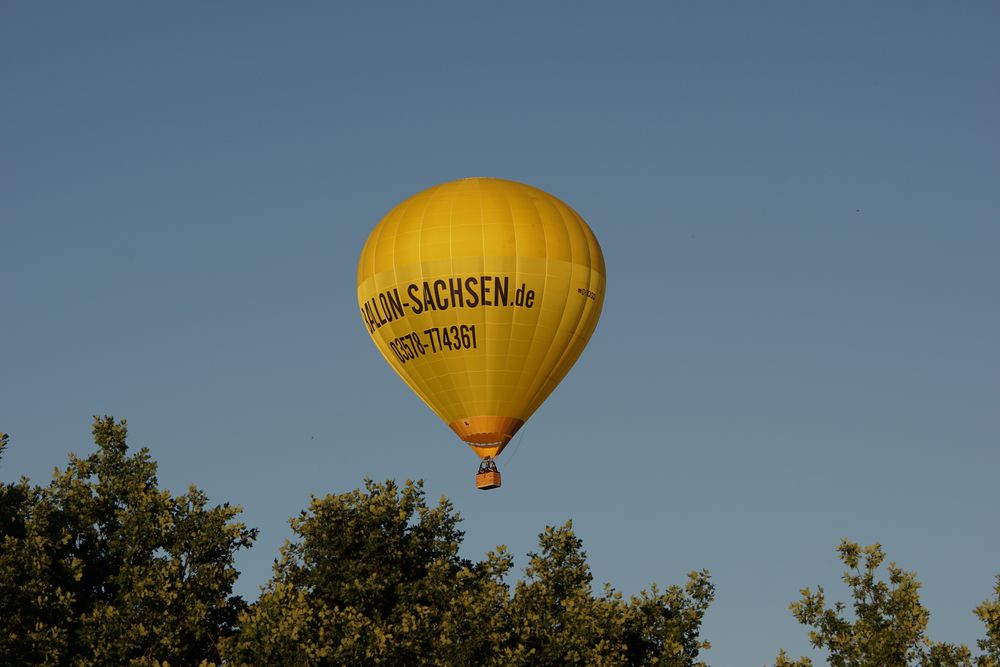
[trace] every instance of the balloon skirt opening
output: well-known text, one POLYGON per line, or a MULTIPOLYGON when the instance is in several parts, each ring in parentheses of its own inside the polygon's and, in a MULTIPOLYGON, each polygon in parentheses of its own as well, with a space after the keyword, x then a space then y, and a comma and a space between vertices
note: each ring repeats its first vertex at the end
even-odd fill
POLYGON ((469 416, 457 419, 449 423, 449 427, 482 459, 493 458, 499 454, 524 423, 522 419, 502 416, 469 416))

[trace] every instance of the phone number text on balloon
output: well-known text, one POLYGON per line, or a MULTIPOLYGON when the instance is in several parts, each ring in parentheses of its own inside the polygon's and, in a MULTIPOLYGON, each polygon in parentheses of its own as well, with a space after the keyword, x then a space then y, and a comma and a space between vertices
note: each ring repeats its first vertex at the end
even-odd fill
POLYGON ((414 332, 395 338, 388 344, 395 357, 402 363, 417 359, 429 353, 436 353, 444 350, 453 351, 477 348, 477 338, 475 325, 456 325, 448 327, 434 327, 424 330, 422 335, 418 332, 414 332))

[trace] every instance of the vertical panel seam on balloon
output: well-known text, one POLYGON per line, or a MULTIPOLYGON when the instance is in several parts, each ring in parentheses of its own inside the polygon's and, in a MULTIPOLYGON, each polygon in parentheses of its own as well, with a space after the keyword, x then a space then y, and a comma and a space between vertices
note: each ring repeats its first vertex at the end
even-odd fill
MULTIPOLYGON (((460 380, 456 385, 463 381, 465 385, 459 393, 460 397, 459 403, 461 407, 461 413, 456 417, 464 417, 470 414, 469 406, 466 400, 466 396, 473 394, 470 390, 470 376, 468 364, 465 352, 460 352, 457 357, 464 369, 464 373, 456 379, 460 380)), ((449 251, 450 273, 453 280, 455 273, 455 252, 453 239, 455 226, 454 217, 454 198, 449 213, 449 251)), ((456 325, 460 324, 460 310, 452 304, 451 312, 456 325)), ((476 181, 476 186, 478 190, 478 181, 476 181)))
MULTIPOLYGON (((580 339, 580 332, 587 329, 600 312, 595 312, 590 308, 591 316, 587 318, 588 304, 583 302, 577 312, 577 319, 566 345, 562 347, 562 352, 547 374, 532 400, 533 405, 538 408, 548 395, 544 391, 546 382, 554 390, 568 373, 582 353, 583 349, 580 339), (569 364, 565 363, 567 358, 571 358, 569 364)), ((586 250, 588 255, 588 287, 592 284, 594 271, 589 265, 592 259, 589 243, 586 250)), ((575 225, 580 231, 584 231, 584 224, 576 211, 572 211, 575 225)), ((560 208, 559 213, 565 228, 569 233, 569 223, 560 208)), ((572 278, 572 271, 577 262, 573 261, 568 263, 572 278)), ((567 301, 572 293, 571 289, 566 293, 567 301)))
MULTIPOLYGON (((485 368, 485 391, 486 399, 483 403, 482 414, 499 414, 499 402, 496 396, 496 391, 493 381, 493 372, 490 365, 488 351, 484 346, 483 356, 485 368)), ((484 195, 481 181, 477 181, 479 198, 482 257, 482 263, 480 267, 480 275, 486 275, 487 248, 486 237, 486 216, 483 206, 484 195)), ((478 310, 482 313, 482 327, 485 340, 489 340, 488 310, 481 306, 478 310)))
MULTIPOLYGON (((425 378, 432 387, 434 400, 432 404, 432 410, 442 419, 447 422, 447 411, 442 407, 446 404, 444 398, 453 387, 449 387, 447 372, 439 373, 435 371, 433 375, 429 375, 425 378), (440 412, 434 405, 442 406, 440 412)), ((420 271, 420 283, 426 283, 428 276, 425 272, 426 263, 421 254, 420 271)), ((427 216, 427 212, 431 205, 429 200, 421 217, 421 250, 423 246, 423 226, 427 216)), ((439 192, 445 197, 449 191, 448 184, 444 184, 434 187, 435 195, 439 192)), ((429 362, 428 371, 433 367, 435 368, 442 363, 439 359, 435 358, 429 362)), ((428 314, 431 326, 437 325, 432 314, 428 314)))
MULTIPOLYGON (((397 373, 401 375, 408 386, 430 407, 431 402, 427 400, 428 394, 423 388, 426 379, 415 364, 408 366, 400 364, 397 373)), ((399 284, 396 262, 396 246, 399 242, 399 229, 409 210, 412 206, 412 197, 406 203, 395 220, 394 241, 392 247, 393 254, 392 269, 394 286, 399 284)), ((402 319, 397 318, 387 324, 394 338, 398 338, 402 334, 397 328, 397 322, 402 324, 402 319)), ((410 333, 404 329, 402 333, 410 333)))
MULTIPOLYGON (((526 370, 527 363, 532 357, 532 353, 536 344, 536 339, 534 333, 528 347, 527 353, 521 364, 517 379, 513 385, 514 389, 514 393, 517 397, 518 412, 521 414, 515 415, 522 420, 527 420, 531 413, 527 410, 528 404, 520 398, 525 392, 521 392, 522 384, 526 382, 526 370)), ((544 238, 544 226, 539 215, 537 208, 534 204, 529 194, 523 195, 527 201, 531 202, 535 209, 535 213, 539 223, 543 230, 543 240, 544 238)), ((539 313, 535 320, 536 327, 541 318, 541 314, 545 292, 543 283, 542 293, 541 298, 538 303, 539 313)), ((520 253, 516 251, 517 252, 515 261, 517 266, 518 274, 520 274, 520 253)), ((517 225, 515 221, 514 225, 515 235, 515 246, 517 249, 517 225)), ((513 220, 513 208, 511 211, 513 220)))
MULTIPOLYGON (((407 382, 411 387, 416 388, 415 392, 436 415, 438 411, 434 408, 433 393, 433 383, 428 381, 429 379, 418 367, 414 365, 409 372, 410 377, 414 378, 414 382, 407 382), (420 379, 419 383, 415 380, 420 379)), ((427 195, 424 207, 420 214, 418 229, 417 247, 418 261, 417 265, 419 269, 422 281, 423 277, 422 246, 422 239, 423 221, 427 211, 432 195, 431 193, 438 188, 433 188, 427 195)))
MULTIPOLYGON (((508 392, 506 383, 509 370, 507 365, 510 360, 510 340, 514 330, 514 322, 517 317, 517 309, 514 307, 514 312, 507 321, 507 346, 504 351, 503 362, 500 366, 499 372, 503 385, 498 389, 492 381, 488 382, 490 390, 490 403, 493 407, 489 412, 498 417, 513 417, 517 415, 503 414, 510 411, 503 409, 503 396, 508 392)), ((515 283, 517 272, 516 268, 517 258, 517 228, 513 225, 514 213, 510 207, 510 188, 505 182, 502 186, 501 197, 506 205, 511 222, 511 227, 514 231, 515 283)), ((484 215, 483 230, 483 256, 486 256, 486 236, 485 217, 484 215)), ((486 367, 490 374, 495 374, 490 364, 489 354, 486 354, 486 367)), ((486 315, 483 320, 488 319, 490 315, 486 315)))
MULTIPOLYGON (((538 408, 534 404, 534 397, 537 392, 539 377, 545 366, 545 361, 548 357, 559 328, 557 325, 554 332, 549 338, 545 352, 538 364, 535 365, 535 374, 527 380, 530 380, 523 393, 525 397, 525 410, 527 414, 531 414, 538 408)), ((543 284, 542 297, 539 303, 540 312, 536 327, 537 334, 537 324, 543 322, 544 318, 546 299, 549 294, 549 279, 551 271, 550 250, 548 240, 548 230, 544 223, 544 218, 536 200, 532 199, 531 201, 538 218, 542 223, 543 234, 545 241, 545 279, 543 284)), ((560 324, 563 318, 560 314, 560 324)), ((564 302, 562 310, 566 308, 564 302)))
MULTIPOLYGON (((456 383, 457 373, 453 370, 451 364, 454 360, 454 356, 447 358, 447 371, 442 376, 442 383, 448 393, 453 395, 448 404, 449 408, 446 412, 449 420, 456 415, 466 411, 466 406, 462 393, 456 383)), ((454 259, 453 246, 454 212, 454 205, 457 194, 455 190, 461 186, 455 185, 449 188, 448 236, 449 244, 449 261, 452 268, 454 259)))
MULTIPOLYGON (((537 398, 540 394, 543 394, 551 373, 546 369, 555 367, 549 365, 549 361, 554 355, 555 348, 550 345, 538 369, 539 373, 536 375, 535 382, 529 389, 530 400, 529 407, 534 410, 541 406, 537 398)), ((569 301, 570 290, 568 287, 564 292, 559 320, 552 338, 552 342, 556 341, 567 315, 566 307, 569 301)), ((568 240, 569 234, 565 219, 560 209, 551 202, 547 202, 558 215, 568 240)), ((546 286, 550 275, 548 253, 546 253, 546 286)), ((570 346, 564 346, 557 362, 561 360, 570 346)), ((570 241, 570 259, 572 260, 572 245, 570 241)), ((572 261, 568 263, 572 276, 572 261)))
MULTIPOLYGON (((583 349, 579 345, 578 337, 581 329, 586 329, 590 318, 585 317, 588 311, 587 305, 585 302, 582 308, 578 309, 577 320, 573 328, 573 332, 563 349, 561 354, 552 367, 552 371, 548 374, 538 392, 533 398, 533 402, 540 404, 545 400, 544 396, 539 400, 538 396, 543 393, 545 384, 555 377, 553 389, 559 384, 582 353, 583 349), (560 373, 560 370, 568 356, 572 358, 569 367, 560 373)), ((590 285, 593 272, 591 265, 590 247, 588 242, 586 250, 588 257, 587 267, 591 276, 588 276, 588 286, 590 285)), ((558 209, 559 215, 569 235, 569 226, 562 210, 558 209)), ((571 252, 570 270, 572 275, 572 267, 577 264, 571 252)), ((566 294, 567 302, 572 292, 572 284, 566 294)), ((564 306, 564 316, 566 311, 564 306)))

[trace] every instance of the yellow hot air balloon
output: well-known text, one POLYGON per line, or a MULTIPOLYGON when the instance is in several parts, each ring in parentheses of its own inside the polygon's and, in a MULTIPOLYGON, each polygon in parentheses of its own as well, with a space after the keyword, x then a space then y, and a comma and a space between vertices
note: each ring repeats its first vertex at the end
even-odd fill
POLYGON ((360 255, 357 284, 361 318, 379 351, 410 388, 482 459, 476 486, 492 489, 500 485, 500 477, 493 460, 569 371, 594 331, 602 308, 605 291, 605 261, 596 237, 580 215, 558 198, 529 185, 493 178, 471 178, 444 183, 414 195, 394 207, 372 231, 360 255))

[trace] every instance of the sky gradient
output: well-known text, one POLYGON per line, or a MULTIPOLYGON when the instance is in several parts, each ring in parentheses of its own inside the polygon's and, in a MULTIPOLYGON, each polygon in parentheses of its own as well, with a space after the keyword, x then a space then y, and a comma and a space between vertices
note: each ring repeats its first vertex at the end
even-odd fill
POLYGON ((802 587, 823 584, 833 599, 846 599, 834 550, 841 538, 882 543, 891 559, 919 573, 933 640, 972 643, 984 632, 971 610, 988 595, 1000 565, 1000 307, 1000 46, 996 3, 637 3, 626 9, 598 3, 301 3, 217 3, 4 3, 0 16, 0 428, 13 436, 0 476, 46 482, 70 451, 87 454, 92 414, 129 419, 131 445, 150 447, 164 486, 178 493, 196 483, 216 502, 240 503, 261 537, 239 560, 241 593, 254 599, 295 516, 314 494, 349 491, 368 478, 424 479, 429 497, 449 496, 465 518, 467 558, 506 543, 522 568, 543 526, 573 519, 596 576, 627 593, 680 582, 691 569, 710 568, 718 593, 703 625, 710 665, 763 665, 782 648, 816 657, 787 608, 802 587), (372 228, 393 205, 421 189, 463 176, 496 176, 540 186, 579 210, 601 241, 607 263, 607 296, 601 323, 578 364, 499 459, 505 486, 487 494, 472 486, 477 460, 383 363, 358 316, 355 279, 358 253, 372 228))

